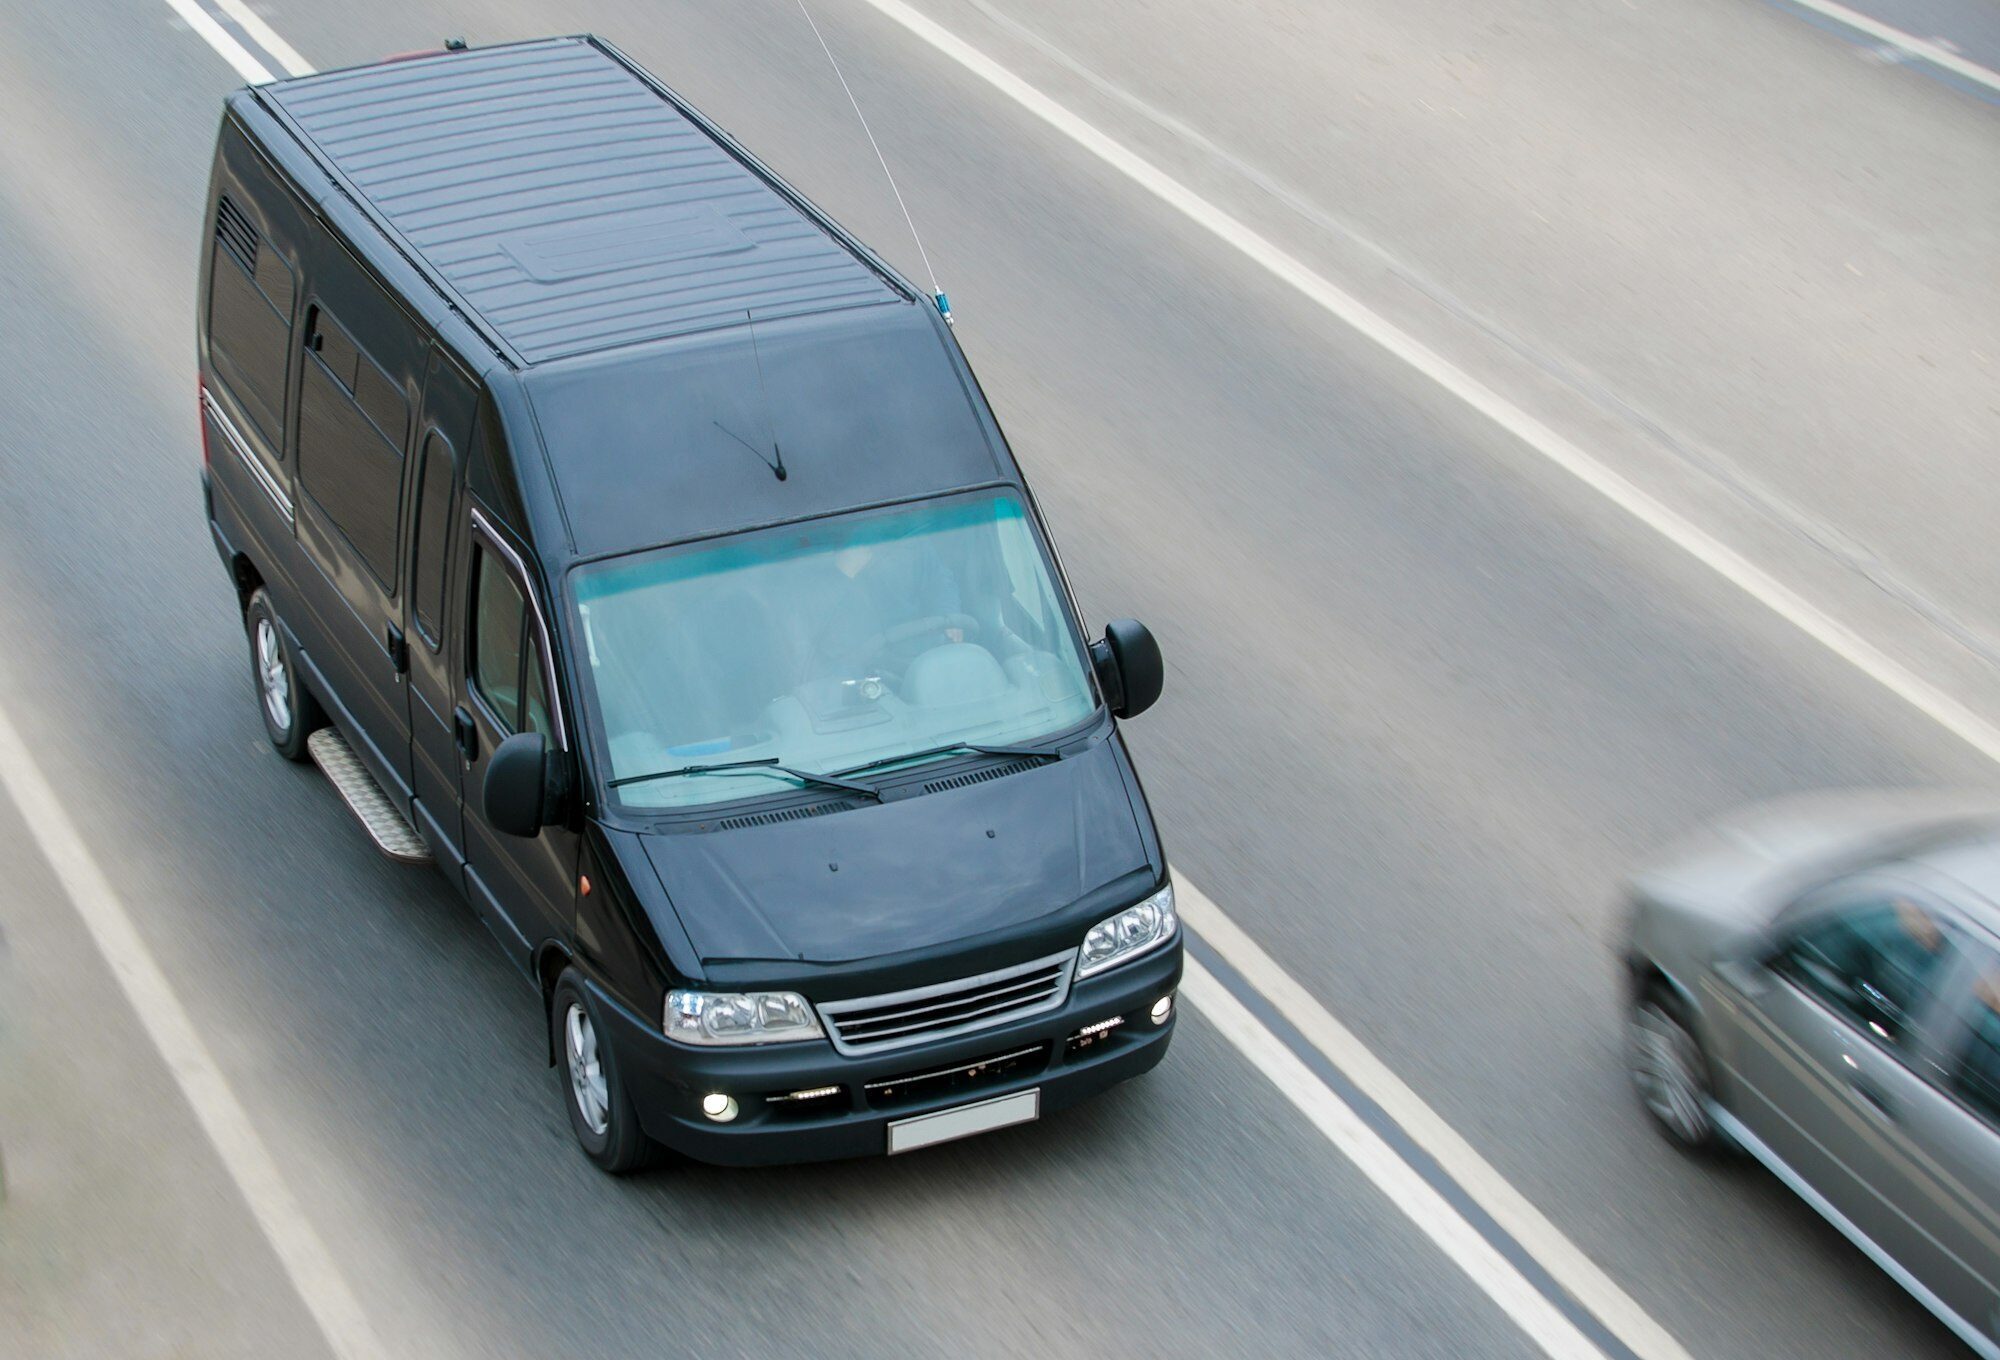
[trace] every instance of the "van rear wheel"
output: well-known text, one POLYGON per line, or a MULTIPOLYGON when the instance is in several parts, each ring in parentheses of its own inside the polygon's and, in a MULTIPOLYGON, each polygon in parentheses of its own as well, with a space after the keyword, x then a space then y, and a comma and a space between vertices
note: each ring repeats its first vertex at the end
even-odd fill
POLYGON ((266 590, 260 587, 252 593, 244 618, 260 712, 268 738, 281 755, 294 762, 307 759, 307 736, 327 722, 320 705, 302 683, 290 645, 266 590))

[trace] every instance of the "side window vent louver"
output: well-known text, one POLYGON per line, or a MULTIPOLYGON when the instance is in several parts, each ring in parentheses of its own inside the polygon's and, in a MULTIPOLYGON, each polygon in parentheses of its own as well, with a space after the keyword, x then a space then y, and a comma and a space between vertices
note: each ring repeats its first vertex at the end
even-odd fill
POLYGON ((258 250, 258 236, 256 230, 226 194, 218 202, 216 233, 217 240, 254 276, 256 269, 258 250))

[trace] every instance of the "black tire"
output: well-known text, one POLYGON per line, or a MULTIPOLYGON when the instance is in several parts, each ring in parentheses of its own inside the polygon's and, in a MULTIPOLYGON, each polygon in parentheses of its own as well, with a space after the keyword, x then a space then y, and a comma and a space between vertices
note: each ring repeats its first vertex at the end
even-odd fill
POLYGON ((1712 1107, 1714 1097, 1708 1058, 1679 995, 1657 980, 1641 989, 1632 1003, 1627 1019, 1627 1068, 1640 1102, 1654 1128, 1677 1148, 1692 1155, 1713 1155, 1728 1148, 1728 1140, 1713 1120, 1712 1107))
POLYGON ((254 690, 265 731, 274 748, 288 760, 301 761, 307 759, 307 736, 327 722, 323 709, 304 684, 292 649, 266 590, 260 586, 252 593, 243 617, 249 646, 254 690))
POLYGON ((621 1079, 597 1011, 574 969, 567 969, 560 977, 551 997, 549 1020, 555 1052, 560 1095, 576 1139, 586 1155, 603 1171, 619 1176, 638 1170, 653 1162, 656 1148, 643 1130, 621 1079), (601 1111, 596 1100, 586 1109, 584 1091, 597 1088, 587 1065, 582 1080, 578 1078, 577 1036, 570 1031, 573 1010, 582 1026, 584 1058, 595 1057, 596 1077, 601 1079, 601 1111))

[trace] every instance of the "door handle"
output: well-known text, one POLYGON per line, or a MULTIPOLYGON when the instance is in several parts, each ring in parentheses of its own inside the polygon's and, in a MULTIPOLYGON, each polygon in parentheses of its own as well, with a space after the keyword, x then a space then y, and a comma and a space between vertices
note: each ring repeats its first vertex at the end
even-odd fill
POLYGON ((453 716, 453 731, 456 744, 463 760, 469 766, 477 759, 478 749, 477 731, 471 713, 463 704, 455 709, 453 716))
POLYGON ((405 674, 408 669, 408 648, 404 630, 392 621, 387 621, 384 626, 384 644, 393 668, 397 674, 405 674))

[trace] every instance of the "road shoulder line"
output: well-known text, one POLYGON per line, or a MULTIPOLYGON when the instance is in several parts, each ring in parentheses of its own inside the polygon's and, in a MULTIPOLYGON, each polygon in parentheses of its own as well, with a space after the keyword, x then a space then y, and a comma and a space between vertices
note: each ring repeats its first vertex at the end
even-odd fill
POLYGON ((381 1360, 387 1356, 358 1300, 288 1185, 280 1168, 90 850, 7 713, 0 708, 0 780, 101 955, 299 1295, 338 1360, 381 1360))
POLYGON ((1782 0, 1786 3, 1818 15, 1950 74, 1994 92, 2000 92, 2000 74, 1963 57, 1937 42, 1922 39, 1833 0, 1782 0))

